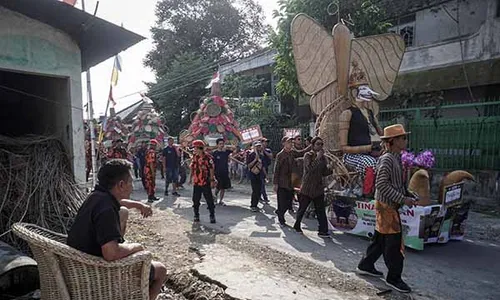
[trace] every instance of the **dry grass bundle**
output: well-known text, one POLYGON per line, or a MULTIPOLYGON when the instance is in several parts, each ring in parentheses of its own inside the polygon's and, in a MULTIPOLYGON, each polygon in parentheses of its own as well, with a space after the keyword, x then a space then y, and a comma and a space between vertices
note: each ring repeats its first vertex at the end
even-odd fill
POLYGON ((32 223, 57 232, 66 233, 85 196, 84 190, 77 186, 72 173, 70 160, 61 142, 55 138, 38 136, 27 136, 20 138, 13 138, 0 136, 0 236, 2 240, 22 250, 27 250, 25 245, 10 232, 11 225, 17 222, 25 222, 32 223))

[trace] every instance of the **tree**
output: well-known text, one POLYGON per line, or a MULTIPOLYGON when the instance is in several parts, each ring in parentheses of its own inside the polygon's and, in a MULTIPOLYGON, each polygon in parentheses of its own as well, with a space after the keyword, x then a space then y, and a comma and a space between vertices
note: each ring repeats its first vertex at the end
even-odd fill
POLYGON ((154 42, 154 48, 146 57, 145 64, 150 67, 160 76, 168 72, 175 57, 185 52, 194 52, 211 62, 239 58, 250 54, 259 49, 265 40, 268 29, 263 24, 263 14, 261 6, 253 0, 162 0, 157 3, 156 11, 157 21, 155 26, 151 29, 154 42))
POLYGON ((230 106, 234 111, 236 120, 239 122, 241 128, 246 128, 259 123, 262 129, 274 127, 277 128, 290 123, 290 116, 281 114, 276 114, 273 110, 273 98, 269 97, 267 92, 258 93, 270 86, 270 78, 266 78, 258 76, 251 76, 245 75, 233 74, 225 77, 222 87, 225 96, 230 106))
POLYGON ((260 49, 266 37, 266 28, 262 22, 263 17, 262 8, 253 0, 160 0, 157 5, 156 10, 157 21, 155 26, 151 29, 154 41, 154 49, 149 53, 144 61, 145 65, 153 69, 156 75, 156 83, 148 84, 149 88, 148 95, 162 113, 172 134, 176 134, 181 130, 187 128, 191 120, 191 113, 197 110, 202 99, 208 95, 209 91, 204 88, 217 68, 219 61, 234 59, 249 55, 260 49))
POLYGON ((371 0, 339 0, 332 2, 332 0, 279 0, 279 6, 280 10, 274 12, 274 17, 278 19, 278 25, 277 32, 273 33, 270 38, 271 44, 277 51, 276 62, 274 71, 280 80, 277 85, 277 90, 280 95, 296 97, 301 93, 296 74, 291 42, 290 26, 293 19, 298 13, 305 13, 316 20, 330 32, 339 19, 339 17, 347 21, 344 23, 349 27, 356 37, 385 33, 391 25, 387 22, 388 16, 382 8, 377 5, 375 1, 371 0))
POLYGON ((191 121, 191 113, 197 110, 202 99, 210 93, 205 87, 216 68, 206 68, 207 61, 195 53, 184 53, 177 56, 173 61, 168 73, 158 79, 158 83, 149 85, 148 97, 152 99, 158 109, 162 114, 167 126, 170 130, 170 134, 175 134, 188 127, 191 121), (186 75, 192 74, 186 79, 186 75))

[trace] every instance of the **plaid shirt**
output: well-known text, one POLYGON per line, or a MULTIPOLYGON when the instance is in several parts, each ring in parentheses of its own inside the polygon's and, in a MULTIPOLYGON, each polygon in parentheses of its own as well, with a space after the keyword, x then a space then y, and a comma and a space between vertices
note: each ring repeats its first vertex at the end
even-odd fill
POLYGON ((330 175, 334 172, 328 169, 326 157, 324 155, 321 159, 317 159, 317 155, 315 151, 310 151, 305 154, 304 159, 304 172, 302 182, 301 190, 301 194, 311 198, 315 198, 320 196, 324 194, 323 177, 330 175))
POLYGON ((385 203, 391 206, 399 206, 403 205, 405 197, 408 193, 406 187, 406 183, 403 176, 403 168, 401 160, 401 155, 389 152, 380 157, 377 164, 377 173, 375 185, 376 189, 375 196, 375 200, 385 203))
POLYGON ((210 181, 210 170, 214 169, 214 164, 212 156, 206 153, 200 155, 197 154, 193 155, 190 167, 192 172, 193 186, 203 186, 207 185, 210 181))

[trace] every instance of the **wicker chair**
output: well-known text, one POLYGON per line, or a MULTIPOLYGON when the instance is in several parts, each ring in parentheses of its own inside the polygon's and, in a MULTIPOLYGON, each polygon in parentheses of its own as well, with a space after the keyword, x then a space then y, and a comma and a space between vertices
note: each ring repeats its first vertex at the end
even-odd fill
POLYGON ((89 255, 70 247, 66 243, 66 235, 53 232, 33 224, 21 223, 16 223, 12 227, 14 233, 23 240, 27 241, 38 264, 42 299, 49 300, 110 300, 127 299, 134 300, 138 299, 145 300, 149 299, 149 277, 152 254, 145 251, 139 252, 123 259, 111 262, 107 262, 102 258, 89 255))

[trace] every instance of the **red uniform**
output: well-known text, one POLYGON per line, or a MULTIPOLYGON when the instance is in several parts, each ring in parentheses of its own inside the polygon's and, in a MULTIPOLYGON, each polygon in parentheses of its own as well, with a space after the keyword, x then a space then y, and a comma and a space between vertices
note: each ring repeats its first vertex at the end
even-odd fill
POLYGON ((154 196, 155 192, 155 186, 156 168, 157 158, 156 151, 153 149, 149 149, 146 153, 146 164, 144 167, 145 183, 147 192, 149 197, 150 197, 154 196))

